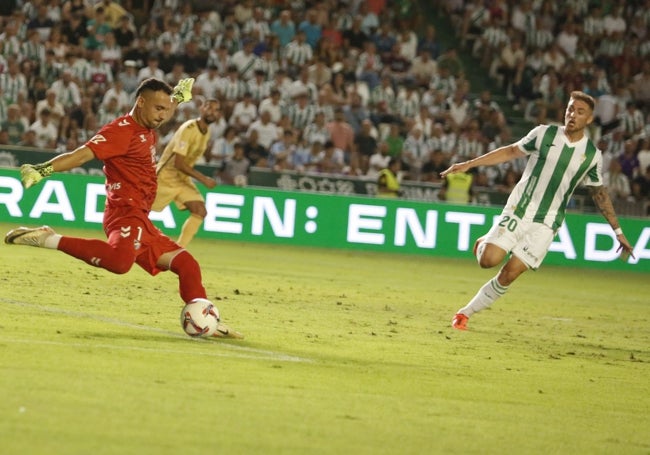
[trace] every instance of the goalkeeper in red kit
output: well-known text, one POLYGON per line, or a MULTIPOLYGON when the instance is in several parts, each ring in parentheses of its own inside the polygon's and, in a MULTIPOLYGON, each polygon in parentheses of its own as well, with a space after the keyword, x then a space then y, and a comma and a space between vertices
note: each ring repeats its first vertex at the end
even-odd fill
MULTIPOLYGON (((180 296, 185 303, 208 298, 202 282, 200 266, 193 256, 154 226, 148 218, 156 193, 157 184, 156 167, 156 129, 172 117, 178 104, 191 100, 192 79, 183 79, 173 88, 161 80, 151 78, 143 81, 136 90, 134 105, 130 112, 105 125, 84 145, 71 152, 60 155, 45 163, 21 166, 21 181, 26 189, 53 173, 73 169, 95 158, 103 161, 107 196, 103 222, 107 241, 62 236, 47 226, 32 228, 19 227, 6 234, 4 243, 57 249, 89 264, 119 274, 127 273, 135 262, 152 276, 167 269, 178 275, 180 296)), ((220 322, 216 336, 242 337, 220 322)))

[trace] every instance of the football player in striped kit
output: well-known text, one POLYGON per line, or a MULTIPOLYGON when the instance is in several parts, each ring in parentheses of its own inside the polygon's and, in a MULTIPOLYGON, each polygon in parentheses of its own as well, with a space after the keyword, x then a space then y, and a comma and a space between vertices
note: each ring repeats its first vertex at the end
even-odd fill
POLYGON ((470 160, 454 164, 440 175, 469 171, 474 167, 494 165, 518 158, 528 156, 528 161, 522 177, 511 193, 498 222, 482 237, 477 240, 474 246, 474 252, 481 267, 488 268, 500 265, 509 254, 508 259, 496 276, 484 284, 468 304, 459 310, 452 320, 452 327, 466 331, 469 317, 493 304, 498 298, 504 295, 515 279, 528 269, 537 269, 543 261, 557 231, 564 220, 567 204, 576 187, 581 183, 587 186, 597 207, 613 229, 623 255, 632 254, 633 249, 623 233, 606 189, 603 185, 601 152, 585 134, 585 128, 593 121, 594 99, 583 92, 573 91, 566 109, 564 126, 546 125, 537 126, 518 142, 502 147, 470 160))

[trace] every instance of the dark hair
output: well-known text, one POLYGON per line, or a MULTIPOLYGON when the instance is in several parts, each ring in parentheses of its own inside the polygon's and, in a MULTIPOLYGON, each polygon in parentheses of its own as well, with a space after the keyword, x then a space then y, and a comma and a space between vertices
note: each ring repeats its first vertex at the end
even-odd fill
POLYGON ((595 102, 594 98, 587 94, 581 91, 572 91, 569 98, 585 102, 590 108, 593 111, 595 107, 595 102))
POLYGON ((136 98, 146 91, 151 91, 155 92, 158 91, 162 91, 170 95, 172 94, 172 89, 170 85, 163 81, 155 78, 149 78, 142 81, 138 87, 135 94, 136 98))

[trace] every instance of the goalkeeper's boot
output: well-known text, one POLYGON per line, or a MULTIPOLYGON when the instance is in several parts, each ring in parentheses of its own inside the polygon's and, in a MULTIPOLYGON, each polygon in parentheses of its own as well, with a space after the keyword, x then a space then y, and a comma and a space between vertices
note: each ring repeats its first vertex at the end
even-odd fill
POLYGON ((452 324, 451 322, 452 327, 458 330, 467 330, 467 325, 469 317, 461 313, 457 313, 452 320, 452 324))
POLYGON ((213 337, 222 338, 227 338, 244 339, 244 335, 237 331, 230 328, 222 322, 220 321, 217 326, 217 330, 213 335, 213 337))
POLYGON ((12 230, 7 233, 4 240, 6 244, 25 245, 37 247, 43 247, 46 239, 57 233, 53 229, 48 226, 42 226, 35 228, 20 227, 12 230))

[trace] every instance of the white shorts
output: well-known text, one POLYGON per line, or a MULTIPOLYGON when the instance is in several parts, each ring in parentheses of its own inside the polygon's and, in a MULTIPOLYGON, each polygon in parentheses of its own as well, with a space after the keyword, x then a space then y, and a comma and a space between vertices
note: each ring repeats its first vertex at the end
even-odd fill
POLYGON ((491 243, 514 255, 531 269, 537 269, 541 264, 546 255, 556 233, 549 227, 541 223, 535 222, 528 220, 524 221, 510 212, 503 211, 501 215, 499 222, 492 226, 484 238, 485 243, 491 243))

